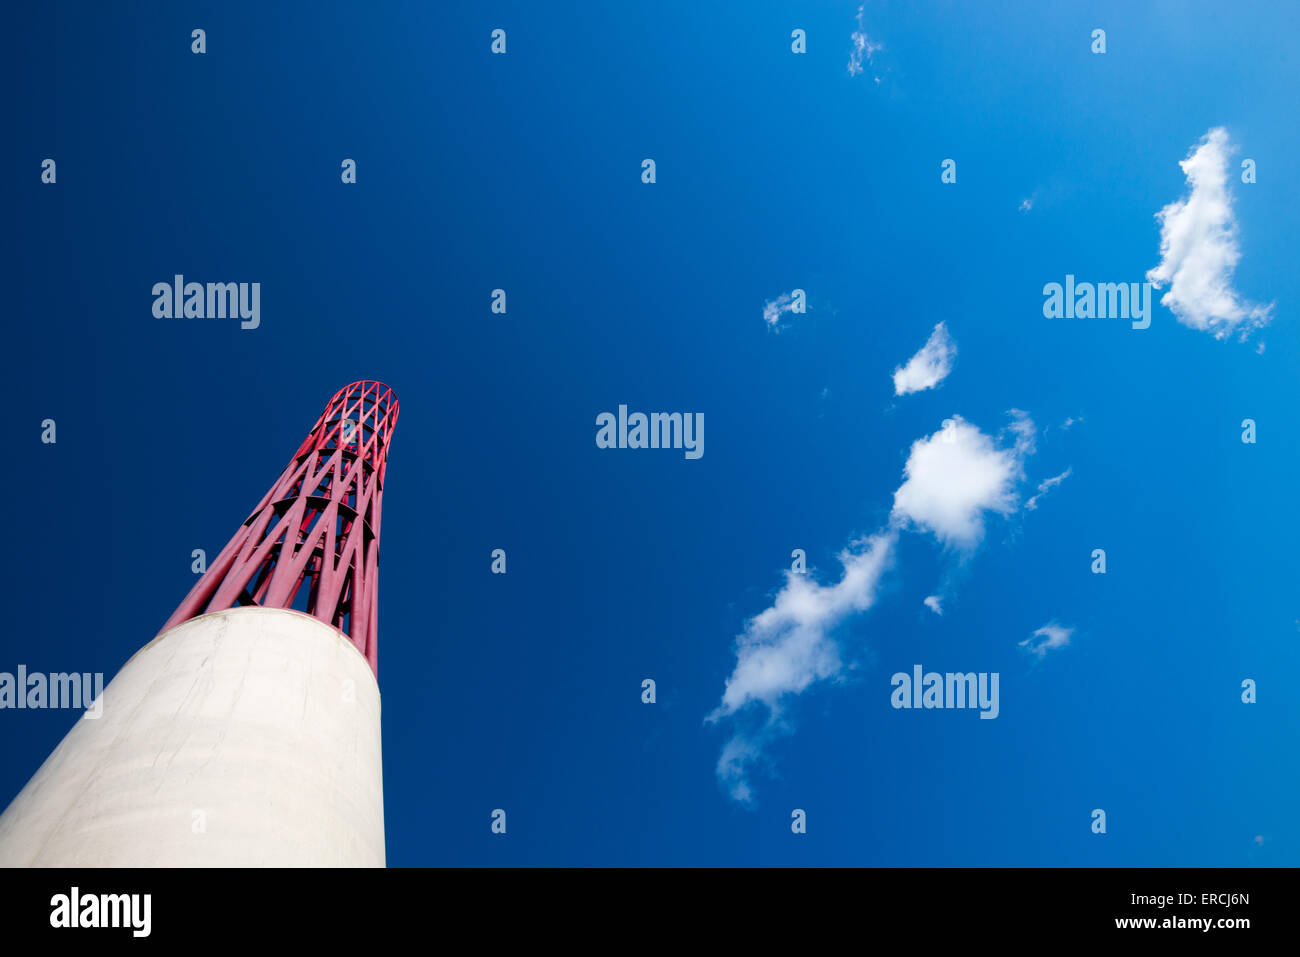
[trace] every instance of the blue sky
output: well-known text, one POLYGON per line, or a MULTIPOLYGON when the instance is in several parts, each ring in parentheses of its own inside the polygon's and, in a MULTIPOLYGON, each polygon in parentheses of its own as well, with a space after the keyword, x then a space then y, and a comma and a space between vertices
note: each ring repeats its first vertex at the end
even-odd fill
MULTIPOLYGON (((139 4, 128 14, 80 3, 6 12, 11 102, 3 173, 13 225, 4 367, 14 389, 7 578, 13 599, 0 641, 0 670, 114 671, 161 626, 192 584, 190 550, 218 551, 272 482, 333 392, 357 378, 387 381, 402 400, 385 497, 379 626, 389 864, 1294 865, 1300 560, 1295 555, 1297 241, 1295 11, 1268 4, 1005 4, 811 4, 353 5, 139 4), (725 743, 769 720, 763 701, 718 715, 748 623, 778 602, 793 548, 806 550, 809 582, 834 587, 862 538, 884 531, 889 567, 850 597, 871 607, 821 618, 822 678, 775 698, 780 723, 746 771, 747 801, 716 770, 725 743), (1162 262, 1160 210, 1192 198, 1176 238, 1193 251, 1174 312, 1155 290, 1152 323, 1043 317, 1047 282, 1140 282, 1162 262), (154 318, 150 288, 178 272, 199 281, 260 281, 262 324, 154 318), (706 453, 597 448, 595 417, 618 408, 704 413, 706 453), (892 709, 890 676, 913 668, 1000 674, 1000 712, 892 709), (914 515, 894 507, 911 454, 959 416, 970 456, 930 470, 914 515), (1197 294, 1218 281, 1270 321, 1220 338, 1196 325, 1197 294), (1225 130, 1227 214, 1192 188, 1179 164, 1216 128, 1225 130), (951 371, 933 387, 897 396, 893 377, 942 323, 955 347, 951 371), (765 323, 765 303, 804 289, 808 311, 765 323), (1072 633, 1040 657, 1020 644, 1053 621, 1072 633), (974 516, 980 534, 944 545, 943 529, 974 516), (960 495, 988 463, 1001 463, 984 495, 960 495), (861 73, 849 71, 856 31, 870 38, 861 73), (491 549, 507 550, 508 574, 490 574, 491 549), (1235 268, 1214 256, 1232 227, 1235 268), (507 835, 490 833, 492 809, 508 811, 507 835), (208 53, 190 53, 192 28, 206 29, 208 53), (507 315, 491 314, 492 289, 507 290, 507 315), (490 53, 492 29, 507 30, 507 54, 490 53), (357 160, 357 184, 340 183, 342 159, 357 160), (39 442, 44 418, 57 420, 57 444, 39 442), (57 183, 39 181, 44 158, 57 159, 57 183), (807 811, 807 834, 791 833, 792 809, 807 811), (1107 834, 1091 833, 1092 809, 1107 811, 1107 834), (1070 473, 1027 510, 1041 481, 1070 473), (1106 549, 1107 574, 1090 573, 1094 548, 1106 549), (642 679, 657 681, 657 703, 641 703, 642 679), (1257 162, 1257 183, 1239 181, 1244 158, 1257 162), (1245 678, 1257 681, 1258 703, 1240 701, 1245 678), (806 30, 807 53, 791 53, 793 29, 806 30)), ((0 801, 13 796, 72 724, 68 712, 0 712, 0 801)))

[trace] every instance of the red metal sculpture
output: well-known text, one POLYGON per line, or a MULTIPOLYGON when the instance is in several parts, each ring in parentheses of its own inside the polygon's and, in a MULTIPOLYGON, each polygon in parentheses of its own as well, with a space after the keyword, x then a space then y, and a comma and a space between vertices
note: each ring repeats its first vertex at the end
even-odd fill
POLYGON ((345 634, 377 673, 377 574, 382 492, 387 454, 399 407, 395 393, 381 382, 364 380, 349 385, 334 396, 276 483, 167 621, 162 631, 202 614, 245 605, 298 609, 325 621, 345 634))

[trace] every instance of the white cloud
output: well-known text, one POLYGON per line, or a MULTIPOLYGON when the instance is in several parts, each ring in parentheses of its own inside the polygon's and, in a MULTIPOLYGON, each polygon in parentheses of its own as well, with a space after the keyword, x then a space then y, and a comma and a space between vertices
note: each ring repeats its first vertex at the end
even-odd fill
POLYGON ((782 315, 795 309, 795 301, 792 293, 783 293, 774 300, 765 302, 763 310, 763 318, 770 328, 778 328, 782 315))
POLYGON ((769 734, 764 729, 753 735, 737 734, 727 741, 723 748, 716 766, 717 778, 727 786, 730 796, 741 803, 750 803, 754 797, 748 780, 750 767, 761 760, 763 756, 763 748, 769 734))
POLYGON ((1037 493, 1028 500, 1025 504, 1025 510, 1034 510, 1037 506, 1037 502, 1053 488, 1059 485, 1072 474, 1072 467, 1068 467, 1063 473, 1049 478, 1040 483, 1037 487, 1037 493))
POLYGON ((1016 485, 1023 477, 1023 459, 1034 451, 1034 425, 1028 417, 1014 409, 1015 420, 1009 428, 1016 438, 1012 448, 1000 448, 993 439, 957 415, 946 421, 942 430, 913 443, 904 469, 905 481, 895 493, 892 518, 895 523, 910 524, 932 533, 946 546, 970 550, 983 538, 985 512, 1009 514, 1017 508, 1016 485))
POLYGON ((1160 250, 1162 261, 1146 275, 1156 288, 1170 287, 1160 300, 1183 324, 1224 338, 1240 327, 1243 334, 1270 320, 1272 307, 1244 301, 1231 284, 1240 256, 1237 225, 1232 210, 1232 197, 1229 191, 1229 156, 1235 151, 1224 128, 1212 128, 1186 159, 1180 162, 1191 194, 1164 207, 1156 216, 1161 225, 1160 250))
MULTIPOLYGON (((900 532, 908 523, 936 535, 942 542, 971 549, 982 535, 984 511, 1011 512, 1016 506, 1015 483, 1023 478, 1023 458, 1033 452, 1034 424, 1024 413, 1012 409, 1013 421, 1007 430, 1015 438, 1010 448, 999 447, 976 427, 954 415, 940 431, 913 444, 904 471, 906 480, 896 493, 890 524, 868 538, 855 542, 838 556, 843 570, 838 582, 823 586, 809 575, 787 570, 785 582, 768 608, 748 621, 736 644, 737 660, 718 706, 705 720, 739 719, 751 706, 762 705, 762 711, 748 727, 735 730, 721 752, 715 773, 734 799, 748 804, 753 796, 749 778, 753 767, 764 760, 765 748, 773 737, 791 730, 783 715, 788 700, 820 682, 838 678, 846 667, 835 633, 839 626, 876 603, 883 576, 892 565, 900 532)), ((942 613, 938 595, 924 601, 937 615, 942 613)))
POLYGON ((952 370, 957 352, 956 346, 949 334, 944 323, 940 322, 935 327, 925 344, 906 364, 895 369, 893 373, 893 379, 896 395, 903 395, 932 388, 949 375, 952 370))
POLYGON ((738 732, 725 744, 715 770, 733 798, 747 804, 753 797, 748 781, 750 767, 762 757, 764 745, 782 727, 779 722, 784 698, 801 693, 813 683, 838 676, 843 667, 839 646, 831 632, 848 617, 867 609, 875 602, 882 576, 891 563, 898 532, 888 529, 839 554, 844 573, 836 584, 824 587, 805 574, 787 571, 786 582, 769 608, 748 621, 736 644, 737 662, 725 686, 721 703, 707 718, 710 723, 731 715, 757 701, 766 707, 766 719, 754 732, 738 732))
POLYGON ((1034 197, 1023 199, 1018 208, 1018 211, 1023 212, 1028 212, 1033 208, 1034 202, 1034 197))
MULTIPOLYGON (((852 45, 848 67, 849 76, 855 76, 863 72, 863 61, 872 64, 875 53, 883 49, 883 44, 870 39, 865 31, 863 23, 864 5, 859 7, 856 16, 858 29, 851 34, 851 41, 852 45)), ((881 83, 881 77, 875 76, 876 83, 881 83)))
POLYGON ((782 697, 801 692, 814 682, 834 676, 842 668, 838 646, 828 633, 847 617, 870 607, 874 602, 880 578, 890 563, 897 534, 891 530, 875 534, 854 550, 845 549, 839 556, 844 571, 839 582, 829 586, 820 585, 810 575, 787 570, 786 582, 769 608, 747 622, 744 633, 737 639, 737 664, 726 685, 721 704, 710 717, 711 721, 732 713, 753 701, 760 701, 772 712, 779 711, 782 697))
POLYGON ((1019 643, 1020 647, 1025 648, 1027 652, 1040 658, 1044 658, 1049 651, 1067 646, 1075 629, 1064 627, 1054 621, 1036 629, 1031 637, 1019 643))
POLYGON ((1036 426, 1027 413, 1015 408, 1008 410, 1008 414, 1012 416, 1012 421, 1006 429, 1015 435, 1014 451, 1021 459, 1035 453, 1036 426))

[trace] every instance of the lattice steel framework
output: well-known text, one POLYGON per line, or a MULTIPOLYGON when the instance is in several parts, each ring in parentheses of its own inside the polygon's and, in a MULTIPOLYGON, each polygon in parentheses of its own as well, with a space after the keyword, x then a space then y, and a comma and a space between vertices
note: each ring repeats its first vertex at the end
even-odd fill
POLYGON ((387 453, 400 408, 394 392, 381 382, 363 380, 347 386, 333 397, 285 470, 163 627, 163 631, 198 615, 238 606, 294 608, 317 617, 342 631, 377 671, 377 572, 382 495, 387 453))

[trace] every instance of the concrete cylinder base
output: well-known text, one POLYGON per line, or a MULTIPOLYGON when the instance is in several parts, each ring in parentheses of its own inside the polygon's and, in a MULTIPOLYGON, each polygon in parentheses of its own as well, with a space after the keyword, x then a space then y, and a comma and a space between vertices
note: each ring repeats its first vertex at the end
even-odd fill
POLYGON ((366 660, 339 632, 317 619, 291 610, 242 607, 199 616, 162 633, 132 657, 104 690, 101 718, 81 718, 0 817, 0 866, 139 867, 166 866, 385 866, 379 688, 366 660))

